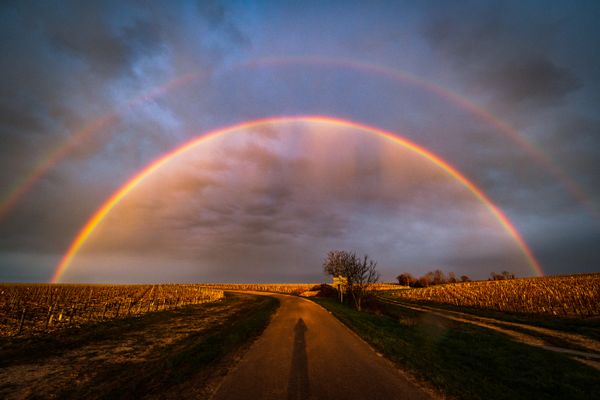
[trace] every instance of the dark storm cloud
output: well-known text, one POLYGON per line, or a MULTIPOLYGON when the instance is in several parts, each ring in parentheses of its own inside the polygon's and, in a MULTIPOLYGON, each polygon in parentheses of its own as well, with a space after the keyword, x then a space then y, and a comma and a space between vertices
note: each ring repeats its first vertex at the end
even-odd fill
POLYGON ((0 121, 2 121, 3 136, 17 136, 17 138, 26 139, 22 137, 34 132, 38 132, 45 127, 48 122, 48 111, 40 104, 33 104, 26 102, 24 98, 9 96, 8 92, 0 99, 0 121), (19 138, 16 134, 22 135, 19 138))
MULTIPOLYGON (((17 2, 1 10, 2 48, 6 55, 0 62, 2 67, 1 88, 3 103, 2 115, 12 117, 2 119, 2 123, 11 128, 49 135, 55 132, 57 127, 65 128, 60 122, 79 122, 89 116, 114 106, 114 98, 106 98, 109 88, 117 92, 126 90, 123 79, 136 79, 147 85, 147 69, 159 77, 165 67, 160 65, 149 67, 157 58, 170 56, 169 49, 180 50, 172 55, 173 68, 185 66, 177 58, 194 60, 196 68, 214 69, 227 53, 236 51, 244 42, 243 35, 226 14, 216 17, 213 13, 199 12, 195 18, 190 16, 188 24, 175 24, 174 19, 186 12, 185 4, 171 5, 153 1, 143 6, 135 3, 109 2, 75 2, 49 4, 17 2), (220 36, 225 31, 236 31, 238 38, 228 38, 213 44, 211 36, 220 36), (194 27, 204 34, 193 37, 188 31, 194 27), (76 102, 83 97, 86 102, 76 102)), ((193 71, 173 71, 176 75, 193 71)))
POLYGON ((597 162, 600 158, 600 120, 597 115, 586 115, 577 110, 572 113, 567 113, 563 114, 559 121, 548 128, 552 135, 547 138, 547 144, 554 154, 559 154, 561 159, 568 166, 570 171, 575 171, 573 175, 582 180, 587 181, 586 187, 596 188, 600 186, 600 174, 594 173, 590 174, 589 171, 595 171, 597 167, 597 162))
MULTIPOLYGON (((139 55, 151 56, 153 52, 159 51, 161 44, 159 26, 147 21, 135 21, 124 27, 114 27, 109 25, 110 19, 101 17, 101 13, 94 9, 81 12, 77 10, 70 10, 74 13, 59 19, 49 26, 45 26, 45 32, 49 37, 56 50, 63 51, 68 55, 84 61, 92 72, 109 77, 115 77, 128 72, 139 55)), ((90 5, 95 3, 85 3, 90 5)))
POLYGON ((540 106, 546 103, 560 100, 570 93, 580 88, 581 82, 571 69, 556 62, 540 52, 548 49, 562 25, 560 20, 532 20, 529 26, 524 26, 527 22, 523 20, 521 26, 515 26, 515 19, 521 19, 520 13, 526 12, 527 7, 513 9, 508 5, 478 3, 474 12, 470 7, 462 6, 447 8, 436 17, 425 24, 424 33, 432 47, 446 57, 450 57, 456 67, 465 75, 464 79, 472 81, 476 86, 476 90, 493 94, 501 103, 516 106, 523 102, 540 106), (528 40, 522 40, 521 36, 526 36, 528 40))
POLYGON ((599 54, 595 44, 600 36, 600 31, 594 21, 600 11, 597 3, 580 1, 560 4, 555 7, 540 7, 537 2, 501 3, 462 2, 449 5, 438 3, 423 14, 422 31, 437 60, 451 72, 453 85, 517 130, 546 156, 552 166, 546 166, 530 154, 498 145, 475 129, 469 139, 478 148, 468 160, 466 169, 492 198, 504 209, 523 232, 536 232, 527 238, 545 266, 554 272, 570 257, 572 265, 589 265, 599 254, 588 242, 597 236, 599 227, 592 210, 598 210, 598 164, 599 155, 597 141, 600 132, 592 105, 598 106, 597 88, 599 75, 588 68, 597 63, 599 54), (562 170, 563 176, 558 178, 551 168, 562 170), (535 240, 547 234, 551 236, 552 240, 535 240), (574 192, 572 185, 579 185, 580 194, 574 192), (564 256, 556 258, 548 255, 559 253, 564 256), (483 169, 477 169, 476 165, 488 165, 483 169), (578 232, 571 236, 564 232, 578 232))
MULTIPOLYGON (((129 73, 140 58, 153 56, 166 51, 175 43, 181 45, 180 41, 185 41, 185 27, 173 25, 178 13, 186 11, 186 6, 182 3, 175 5, 159 2, 149 2, 143 6, 134 3, 108 2, 99 3, 75 1, 49 5, 19 5, 19 14, 25 26, 46 38, 52 50, 62 52, 64 56, 84 62, 92 73, 98 73, 100 77, 113 78, 129 73)), ((217 57, 222 49, 216 46, 248 46, 249 40, 228 17, 226 7, 215 0, 209 2, 199 2, 197 9, 198 13, 197 28, 205 31, 206 36, 213 34, 223 34, 227 37, 220 43, 195 43, 205 47, 204 52, 210 47, 210 57, 217 57)))
MULTIPOLYGON (((69 137, 76 134, 107 113, 118 111, 129 98, 189 71, 189 65, 209 71, 219 64, 227 54, 249 43, 226 13, 213 23, 212 17, 192 6, 188 24, 173 23, 185 12, 185 4, 149 3, 141 4, 116 2, 90 3, 86 2, 36 3, 4 3, 0 11, 0 47, 5 57, 0 57, 0 175, 2 200, 23 182, 35 166, 69 137), (204 34, 190 36, 190 29, 200 29, 204 34), (219 37, 224 31, 226 37, 215 42, 209 35, 219 37)), ((144 118, 131 118, 130 112, 117 114, 98 133, 73 150, 67 159, 59 163, 44 175, 0 224, 0 266, 7 279, 20 280, 12 275, 21 271, 21 280, 46 280, 50 265, 54 265, 85 221, 120 182, 154 157, 181 139, 174 131, 177 120, 167 104, 156 103, 144 118)), ((153 105, 146 103, 144 109, 153 105)))
POLYGON ((241 31, 237 25, 229 18, 227 7, 222 2, 215 0, 203 1, 205 0, 198 0, 197 5, 200 14, 208 23, 211 28, 222 30, 227 39, 236 44, 245 47, 251 45, 251 41, 249 37, 241 31))
POLYGON ((560 99, 580 87, 579 81, 569 69, 561 67, 544 57, 539 55, 510 62, 491 69, 488 75, 484 75, 483 80, 489 80, 498 87, 498 96, 501 96, 503 101, 516 103, 542 101, 552 101, 560 99))
POLYGON ((565 266, 569 266, 571 271, 586 272, 598 272, 598 266, 600 263, 600 253, 594 250, 600 241, 600 231, 597 229, 586 229, 580 225, 579 230, 568 233, 564 231, 542 243, 539 244, 539 249, 538 256, 544 267, 546 274, 563 274, 565 270, 565 266))
MULTIPOLYGON (((503 20, 503 7, 498 4, 490 4, 485 6, 481 3, 472 8, 473 4, 460 3, 446 6, 438 4, 431 8, 431 13, 425 14, 423 32, 431 45, 437 50, 442 52, 446 55, 467 61, 463 64, 468 68, 470 65, 468 61, 473 61, 488 52, 498 51, 497 41, 505 26, 503 20)), ((476 65, 471 65, 473 69, 476 65)))

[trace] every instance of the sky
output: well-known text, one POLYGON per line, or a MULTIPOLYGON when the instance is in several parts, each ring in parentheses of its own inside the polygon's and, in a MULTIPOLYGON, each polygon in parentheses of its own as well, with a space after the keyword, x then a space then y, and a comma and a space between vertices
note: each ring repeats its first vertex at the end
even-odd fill
POLYGON ((600 4, 595 1, 398 1, 352 2, 140 1, 70 2, 3 1, 0 10, 0 282, 49 282, 62 262, 61 282, 327 282, 321 265, 329 250, 350 250, 375 259, 384 282, 404 272, 418 276, 436 268, 481 280, 504 269, 520 276, 598 272, 600 263, 600 62, 600 4), (123 194, 64 262, 69 249, 89 220, 120 189, 152 163, 193 140, 198 144, 167 160, 123 194), (542 270, 537 272, 528 251, 542 270))

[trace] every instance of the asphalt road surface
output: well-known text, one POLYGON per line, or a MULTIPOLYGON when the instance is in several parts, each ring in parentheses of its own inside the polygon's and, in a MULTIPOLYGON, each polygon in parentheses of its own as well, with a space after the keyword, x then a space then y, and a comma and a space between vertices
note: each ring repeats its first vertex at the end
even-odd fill
POLYGON ((280 295, 272 295, 280 299, 281 305, 263 335, 256 340, 239 363, 224 379, 214 396, 214 400, 243 399, 292 399, 296 400, 313 399, 386 399, 430 399, 428 395, 406 379, 389 361, 383 358, 328 312, 316 304, 303 298, 280 295))

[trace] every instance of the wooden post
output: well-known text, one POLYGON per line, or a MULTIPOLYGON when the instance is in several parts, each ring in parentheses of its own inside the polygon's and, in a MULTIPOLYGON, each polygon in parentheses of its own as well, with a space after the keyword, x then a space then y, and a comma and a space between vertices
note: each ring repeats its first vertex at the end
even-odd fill
POLYGON ((129 300, 128 310, 127 312, 127 316, 130 316, 131 312, 131 309, 133 305, 133 300, 129 300))
POLYGON ((24 324, 24 320, 26 312, 26 308, 23 308, 19 324, 17 335, 21 334, 23 325, 24 324))
POLYGON ((44 329, 45 332, 47 330, 52 319, 53 312, 55 307, 54 304, 53 305, 48 307, 48 312, 46 321, 44 329))

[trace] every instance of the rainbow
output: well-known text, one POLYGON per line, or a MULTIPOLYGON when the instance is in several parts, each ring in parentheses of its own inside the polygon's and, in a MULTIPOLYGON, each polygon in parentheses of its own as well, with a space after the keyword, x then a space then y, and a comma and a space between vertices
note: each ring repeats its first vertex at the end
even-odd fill
MULTIPOLYGON (((438 96, 478 117, 512 139, 538 163, 559 180, 571 195, 579 201, 588 211, 591 215, 600 221, 600 212, 595 208, 594 203, 579 185, 541 151, 534 146, 517 131, 490 113, 469 100, 443 87, 398 70, 383 66, 345 59, 309 56, 298 57, 289 56, 285 57, 270 57, 247 61, 233 66, 226 72, 230 73, 245 68, 252 68, 268 66, 303 65, 314 65, 318 66, 347 68, 382 77, 397 82, 408 83, 423 89, 438 96)), ((52 152, 33 168, 32 172, 27 175, 8 192, 0 202, 0 221, 15 207, 20 199, 51 169, 69 154, 98 132, 118 122, 118 112, 113 112, 104 115, 85 126, 52 152)), ((124 107, 128 109, 133 108, 165 93, 207 76, 205 72, 186 74, 149 91, 127 102, 124 107)))
POLYGON ((386 139, 416 153, 420 156, 438 166, 451 177, 467 189, 490 211, 500 224, 515 241, 535 274, 539 276, 543 275, 542 267, 518 231, 508 218, 500 209, 485 193, 453 166, 441 158, 421 146, 393 133, 352 121, 324 116, 282 116, 253 120, 209 132, 196 138, 169 152, 148 165, 144 168, 109 197, 85 224, 72 242, 56 268, 50 282, 58 283, 71 264, 77 253, 97 227, 115 206, 148 177, 168 163, 174 161, 183 154, 213 139, 239 130, 256 128, 272 124, 311 123, 327 124, 340 127, 361 130, 386 139))
POLYGON ((422 79, 402 71, 379 65, 347 59, 310 56, 290 56, 286 57, 272 57, 248 62, 248 66, 281 65, 312 65, 338 67, 346 68, 373 74, 393 81, 411 84, 436 95, 476 116, 510 138, 540 165, 561 182, 568 192, 583 205, 592 216, 600 221, 600 211, 596 209, 594 202, 572 178, 542 151, 536 147, 515 129, 486 110, 466 98, 455 93, 444 87, 422 79))

